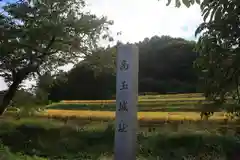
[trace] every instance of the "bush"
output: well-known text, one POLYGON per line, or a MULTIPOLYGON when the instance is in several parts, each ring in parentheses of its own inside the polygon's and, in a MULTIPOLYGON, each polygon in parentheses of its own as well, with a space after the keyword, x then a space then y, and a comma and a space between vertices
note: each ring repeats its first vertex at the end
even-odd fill
POLYGON ((16 107, 10 107, 6 109, 6 112, 20 112, 20 109, 16 107))

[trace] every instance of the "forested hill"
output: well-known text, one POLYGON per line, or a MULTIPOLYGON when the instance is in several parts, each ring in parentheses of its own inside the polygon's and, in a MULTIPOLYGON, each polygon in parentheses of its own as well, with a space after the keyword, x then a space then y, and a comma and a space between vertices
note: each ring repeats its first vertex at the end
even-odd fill
MULTIPOLYGON (((139 47, 139 93, 150 92, 156 92, 161 94, 166 93, 183 93, 196 92, 197 84, 197 79, 196 72, 194 72, 193 64, 197 56, 197 55, 194 51, 195 41, 189 41, 179 38, 174 38, 167 36, 157 37, 159 36, 155 36, 150 39, 147 38, 142 41, 137 43, 139 47)), ((53 84, 49 91, 49 99, 55 101, 61 100, 66 99, 64 100, 99 99, 106 99, 113 98, 115 93, 116 77, 115 71, 116 47, 104 49, 100 48, 91 55, 88 56, 71 70, 67 73, 62 73, 55 79, 53 84)))

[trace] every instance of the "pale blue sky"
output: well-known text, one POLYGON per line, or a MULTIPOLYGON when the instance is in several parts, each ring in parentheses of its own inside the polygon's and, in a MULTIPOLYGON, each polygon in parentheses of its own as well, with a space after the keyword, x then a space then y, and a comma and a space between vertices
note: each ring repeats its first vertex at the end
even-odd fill
MULTIPOLYGON (((173 5, 168 7, 164 4, 168 1, 164 0, 157 1, 159 0, 86 0, 88 7, 85 9, 99 15, 103 15, 114 21, 114 25, 109 28, 115 40, 115 42, 119 40, 123 42, 137 42, 142 40, 147 37, 151 37, 155 35, 161 36, 162 35, 169 35, 173 37, 180 37, 191 40, 195 40, 194 33, 196 28, 202 21, 201 13, 199 6, 196 5, 190 8, 183 7, 179 8, 175 8, 173 5), (119 36, 117 36, 117 32, 123 33, 119 36)), ((0 77, 0 90, 6 89, 6 86, 0 77)), ((70 70, 71 66, 66 66, 66 70, 70 70)), ((35 82, 26 82, 27 86, 35 82)))

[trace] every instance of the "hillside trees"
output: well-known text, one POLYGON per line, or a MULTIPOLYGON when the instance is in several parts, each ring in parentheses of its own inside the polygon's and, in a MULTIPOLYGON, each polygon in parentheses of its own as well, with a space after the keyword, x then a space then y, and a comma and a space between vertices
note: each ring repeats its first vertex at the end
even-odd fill
POLYGON ((197 88, 197 77, 195 71, 193 67, 193 62, 197 59, 197 54, 193 50, 195 46, 195 42, 187 41, 183 39, 179 38, 174 38, 167 36, 163 36, 159 37, 155 36, 150 39, 146 39, 138 44, 140 53, 139 60, 140 58, 139 73, 139 92, 155 92, 163 94, 168 93, 175 92, 179 93, 188 92, 196 92, 197 88))
MULTIPOLYGON (((159 36, 155 36, 150 39, 146 39, 136 44, 139 46, 139 92, 154 92, 163 94, 164 93, 175 92, 180 93, 197 92, 197 77, 192 63, 196 60, 197 54, 193 50, 196 43, 179 38, 174 38, 167 36, 157 37, 159 36)), ((63 100, 94 99, 113 99, 116 92, 116 50, 117 44, 116 46, 105 48, 99 48, 96 50, 77 65, 70 71, 56 80, 56 81, 60 82, 53 86, 49 94, 49 99, 55 101, 63 100), (65 78, 66 81, 60 80, 65 78)))
POLYGON ((96 47, 96 42, 102 37, 100 36, 108 37, 108 25, 113 24, 104 17, 99 17, 83 11, 85 5, 83 0, 42 0, 33 5, 25 1, 20 1, 15 3, 7 4, 2 7, 3 11, 0 16, 0 73, 1 75, 9 85, 9 90, 5 95, 2 103, 0 106, 0 114, 2 114, 8 105, 22 81, 30 77, 43 74, 46 71, 55 71, 60 66, 70 63, 76 63, 82 56, 90 54, 92 49, 96 47))
POLYGON ((78 64, 73 67, 70 71, 66 73, 62 73, 55 79, 52 87, 49 93, 49 99, 53 101, 66 100, 92 99, 111 99, 115 92, 115 76, 116 70, 115 72, 116 52, 116 47, 110 47, 108 48, 99 48, 94 51, 91 55, 86 56, 86 58, 78 64))

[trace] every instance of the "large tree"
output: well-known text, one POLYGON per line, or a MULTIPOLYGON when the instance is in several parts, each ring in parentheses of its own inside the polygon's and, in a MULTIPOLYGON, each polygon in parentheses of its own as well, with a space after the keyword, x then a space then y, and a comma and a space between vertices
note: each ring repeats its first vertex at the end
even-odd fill
POLYGON ((2 114, 8 105, 22 81, 32 76, 43 73, 46 71, 54 71, 60 66, 70 63, 76 63, 84 55, 90 54, 92 49, 96 47, 96 43, 102 36, 106 38, 108 27, 112 22, 107 20, 105 17, 97 17, 97 16, 84 11, 85 4, 83 0, 42 0, 37 3, 30 3, 27 1, 21 1, 14 3, 3 5, 0 17, 0 75, 4 77, 9 86, 9 88, 3 99, 3 101, 0 107, 0 114, 2 114))
MULTIPOLYGON (((199 74, 203 85, 205 96, 210 100, 217 101, 222 103, 226 102, 226 98, 232 97, 235 101, 230 101, 235 103, 240 104, 240 93, 239 88, 240 80, 240 62, 239 64, 240 54, 240 0, 202 0, 200 3, 200 0, 182 0, 182 4, 183 2, 188 8, 197 1, 200 6, 204 22, 200 25, 196 31, 196 35, 199 34, 200 36, 197 46, 197 51, 200 55, 195 65, 199 70, 199 74)), ((181 7, 181 2, 180 0, 176 0, 176 7, 181 7)), ((168 0, 168 5, 173 1, 168 0)))
POLYGON ((223 103, 230 96, 235 99, 234 103, 240 104, 240 93, 239 89, 240 79, 240 19, 240 2, 235 0, 218 1, 216 0, 208 3, 206 9, 216 11, 214 18, 210 18, 210 21, 206 21, 200 25, 196 32, 196 34, 202 33, 198 43, 198 47, 197 49, 200 54, 200 58, 198 60, 196 64, 200 71, 202 79, 204 83, 206 97, 212 100, 217 100, 223 103))

